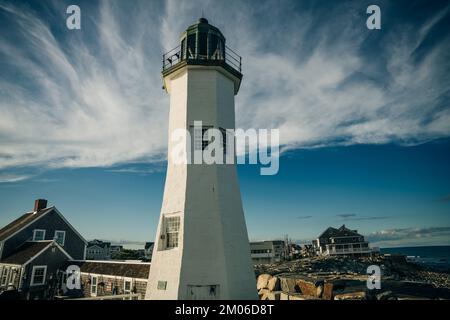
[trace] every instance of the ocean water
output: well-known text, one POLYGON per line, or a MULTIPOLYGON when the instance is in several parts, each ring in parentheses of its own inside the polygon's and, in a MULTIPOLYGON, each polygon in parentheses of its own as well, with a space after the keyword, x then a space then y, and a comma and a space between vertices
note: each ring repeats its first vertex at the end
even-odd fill
POLYGON ((402 254, 407 256, 409 261, 412 261, 417 263, 435 267, 441 269, 450 269, 450 246, 420 246, 416 247, 408 247, 386 248, 381 248, 380 251, 381 253, 392 254, 402 254))

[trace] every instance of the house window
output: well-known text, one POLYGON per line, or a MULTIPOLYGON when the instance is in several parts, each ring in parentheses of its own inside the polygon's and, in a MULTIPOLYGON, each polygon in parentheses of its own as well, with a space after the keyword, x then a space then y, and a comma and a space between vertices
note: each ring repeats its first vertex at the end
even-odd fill
POLYGON ((47 266, 34 266, 32 270, 31 285, 31 286, 42 285, 46 282, 45 281, 47 266))
POLYGON ((13 267, 10 272, 8 283, 10 285, 14 285, 14 284, 16 277, 17 272, 17 268, 13 267))
POLYGON ((164 225, 165 225, 166 237, 166 249, 169 249, 178 247, 178 236, 180 225, 180 217, 166 217, 164 225))
POLYGON ((0 284, 3 286, 7 284, 9 269, 9 267, 5 267, 7 266, 3 267, 3 270, 1 276, 1 282, 0 284))
POLYGON ((44 230, 39 229, 35 229, 33 233, 33 241, 40 241, 45 240, 45 235, 46 231, 44 230))
POLYGON ((124 294, 130 294, 132 291, 132 279, 130 278, 125 278, 124 281, 124 294))
POLYGON ((62 246, 64 246, 65 242, 65 231, 56 230, 55 233, 54 238, 55 242, 62 246))
POLYGON ((91 279, 91 296, 97 296, 98 281, 98 277, 96 276, 92 276, 91 279))
MULTIPOLYGON (((66 272, 62 272, 61 275, 61 282, 60 286, 63 288, 65 288, 67 284, 67 274, 66 272)), ((75 272, 71 273, 75 275, 76 274, 75 272)))

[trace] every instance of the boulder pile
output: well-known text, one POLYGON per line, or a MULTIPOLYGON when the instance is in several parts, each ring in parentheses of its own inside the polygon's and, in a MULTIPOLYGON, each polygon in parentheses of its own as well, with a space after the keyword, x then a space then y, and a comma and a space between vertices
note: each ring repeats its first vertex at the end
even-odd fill
POLYGON ((259 265, 254 268, 257 275, 257 290, 261 300, 309 300, 313 299, 332 300, 393 300, 416 299, 450 299, 450 273, 442 272, 436 272, 408 262, 400 256, 385 256, 360 258, 342 257, 317 257, 266 265, 259 265), (370 265, 379 265, 382 272, 381 279, 381 289, 369 289, 367 285, 368 274, 366 269, 370 265))

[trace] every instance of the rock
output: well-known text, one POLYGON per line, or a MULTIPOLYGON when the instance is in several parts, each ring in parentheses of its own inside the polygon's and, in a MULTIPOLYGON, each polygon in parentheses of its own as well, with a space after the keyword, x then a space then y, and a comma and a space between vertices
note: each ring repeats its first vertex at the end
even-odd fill
POLYGON ((280 279, 278 277, 274 276, 268 280, 267 288, 271 291, 279 291, 281 287, 280 286, 280 279))
POLYGON ((289 294, 284 292, 281 292, 280 295, 280 300, 289 300, 289 294))
POLYGON ((257 290, 263 289, 268 287, 267 286, 268 282, 272 276, 269 274, 262 274, 258 276, 257 285, 257 290))
POLYGON ((259 296, 260 295, 270 292, 270 290, 266 288, 264 288, 259 290, 258 291, 259 296))
POLYGON ((448 288, 437 288, 436 291, 437 296, 441 299, 444 299, 449 300, 450 298, 450 289, 448 288))
POLYGON ((313 282, 302 279, 298 279, 297 282, 298 287, 299 285, 300 290, 303 295, 314 296, 316 296, 317 292, 316 286, 313 282))
POLYGON ((288 298, 290 299, 288 300, 317 300, 317 298, 312 296, 305 295, 297 293, 291 293, 293 294, 289 294, 288 298))
POLYGON ((405 281, 381 281, 382 288, 386 289, 393 292, 397 296, 401 295, 403 296, 422 297, 430 299, 434 299, 438 297, 439 291, 431 284, 419 282, 405 281))
MULTIPOLYGON (((351 292, 366 291, 366 299, 378 299, 377 295, 383 294, 378 298, 387 299, 394 299, 398 295, 406 299, 415 298, 444 299, 450 299, 450 273, 429 269, 404 261, 404 257, 388 256, 381 255, 374 257, 353 258, 349 257, 312 257, 276 263, 255 265, 255 274, 258 278, 258 289, 272 287, 275 281, 273 291, 278 291, 276 279, 269 282, 271 275, 276 275, 280 280, 279 285, 285 293, 302 293, 301 287, 296 286, 298 279, 324 279, 328 285, 319 286, 315 285, 317 292, 313 295, 327 299, 333 299, 334 295, 345 294, 351 292), (366 270, 368 265, 379 265, 382 271, 382 289, 367 290, 366 282, 367 278, 366 270), (382 293, 386 291, 392 291, 392 296, 382 293), (259 275, 268 274, 260 278, 259 275)), ((302 291, 312 294, 312 285, 310 293, 304 286, 302 291)))
POLYGON ((280 277, 280 280, 281 290, 286 293, 294 293, 299 292, 299 289, 296 282, 296 278, 290 277, 280 277))
POLYGON ((260 299, 260 300, 264 300, 263 297, 267 295, 270 291, 268 289, 264 288, 262 290, 261 288, 258 292, 258 295, 260 299))
POLYGON ((281 291, 270 291, 267 293, 265 293, 261 299, 262 300, 280 300, 281 298, 281 291))
POLYGON ((316 297, 321 298, 323 293, 324 287, 324 285, 323 284, 319 284, 316 288, 316 297))
POLYGON ((397 300, 431 300, 431 299, 424 297, 419 296, 405 295, 399 294, 401 295, 397 295, 397 300))
POLYGON ((297 284, 300 289, 301 293, 304 295, 316 297, 320 297, 322 295, 323 289, 323 281, 321 280, 310 279, 304 278, 302 278, 297 280, 297 284))
POLYGON ((377 294, 376 297, 377 300, 391 300, 389 299, 394 298, 394 295, 392 291, 384 291, 384 292, 377 294))
POLYGON ((329 282, 326 282, 323 288, 322 299, 328 300, 332 300, 333 298, 333 283, 329 282))
POLYGON ((360 291, 358 292, 353 292, 338 294, 334 296, 334 300, 365 300, 366 296, 366 294, 364 291, 360 291))

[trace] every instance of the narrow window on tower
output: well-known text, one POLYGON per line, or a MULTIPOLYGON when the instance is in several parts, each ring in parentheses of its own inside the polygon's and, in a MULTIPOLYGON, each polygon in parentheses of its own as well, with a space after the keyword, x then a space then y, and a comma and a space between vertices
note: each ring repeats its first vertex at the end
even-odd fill
POLYGON ((164 219, 165 233, 165 249, 170 249, 178 247, 178 237, 180 225, 180 217, 165 217, 164 219))
POLYGON ((196 35, 194 34, 189 34, 187 37, 187 53, 188 59, 196 59, 196 35))
POLYGON ((209 49, 209 54, 210 58, 214 60, 218 60, 220 56, 220 53, 218 45, 218 39, 217 35, 213 34, 210 36, 209 49))
POLYGON ((186 44, 186 39, 184 38, 181 43, 181 47, 180 52, 181 50, 181 58, 179 59, 184 60, 186 59, 186 54, 185 50, 186 44))
POLYGON ((217 59, 221 60, 225 60, 225 48, 224 43, 222 39, 220 39, 219 42, 219 47, 218 45, 219 51, 219 58, 217 59))
POLYGON ((202 150, 203 132, 201 128, 195 128, 194 131, 194 150, 202 150))
POLYGON ((205 126, 199 127, 191 126, 192 129, 193 127, 194 137, 194 141, 193 146, 194 144, 194 150, 205 150, 206 148, 210 143, 210 138, 207 131, 209 129, 213 127, 211 126, 205 126))
POLYGON ((222 138, 223 154, 225 157, 227 150, 227 130, 222 128, 219 128, 220 132, 221 130, 222 138))
POLYGON ((201 59, 206 59, 207 57, 207 33, 203 32, 200 32, 199 35, 198 45, 199 49, 199 55, 201 59))
POLYGON ((211 127, 202 127, 202 150, 205 150, 208 145, 209 145, 210 141, 210 140, 207 129, 208 130, 211 127))

